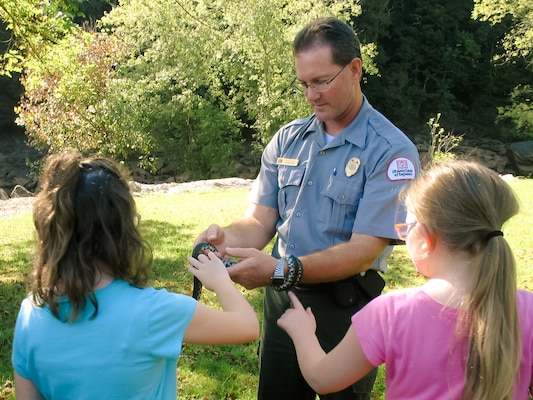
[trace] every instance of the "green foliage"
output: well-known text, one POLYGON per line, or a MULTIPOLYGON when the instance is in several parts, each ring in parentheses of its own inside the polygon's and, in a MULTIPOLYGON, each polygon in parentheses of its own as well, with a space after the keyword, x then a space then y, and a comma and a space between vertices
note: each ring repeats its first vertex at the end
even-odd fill
POLYGON ((508 136, 512 137, 515 140, 533 140, 533 86, 529 84, 517 86, 511 94, 511 104, 500 109, 499 121, 511 120, 515 129, 513 133, 508 136))
POLYGON ((509 60, 515 58, 523 58, 527 60, 530 68, 533 68, 533 7, 530 0, 515 0, 511 1, 503 0, 474 0, 475 6, 474 13, 474 17, 483 20, 487 20, 494 24, 502 23, 503 21, 511 19, 511 29, 507 31, 503 39, 504 49, 507 51, 499 56, 509 60))
POLYGON ((440 110, 452 120, 457 120, 459 113, 463 113, 471 107, 474 100, 467 88, 477 94, 477 87, 487 83, 471 79, 488 68, 489 58, 484 60, 481 51, 481 45, 476 39, 476 27, 471 22, 471 3, 461 0, 429 2, 421 0, 392 3, 386 0, 363 1, 363 13, 356 19, 357 25, 362 27, 362 40, 367 41, 371 40, 378 43, 378 54, 376 62, 382 74, 378 77, 370 77, 364 89, 372 102, 396 123, 408 131, 416 127, 417 121, 435 113, 435 109, 440 110))
POLYGON ((533 90, 531 84, 533 77, 533 4, 528 0, 516 0, 512 1, 500 0, 475 0, 474 18, 484 21, 488 21, 494 27, 504 26, 508 28, 501 34, 501 45, 494 54, 493 59, 496 64, 504 64, 510 69, 518 69, 524 72, 519 76, 514 76, 513 87, 508 90, 509 102, 498 107, 499 115, 497 121, 506 127, 511 126, 512 130, 507 129, 504 133, 509 140, 533 140, 533 112, 532 98, 533 90))
POLYGON ((68 33, 72 23, 72 19, 79 11, 76 3, 65 0, 55 0, 44 2, 37 0, 0 0, 0 20, 4 22, 7 29, 12 35, 7 42, 7 50, 0 55, 0 74, 11 76, 11 72, 22 72, 22 68, 25 58, 29 56, 39 58, 43 56, 51 45, 68 33))
POLYGON ((431 118, 427 123, 430 129, 431 142, 426 156, 423 160, 423 164, 431 164, 431 163, 455 158, 455 154, 451 153, 453 149, 459 146, 463 138, 462 136, 456 136, 451 132, 445 132, 444 128, 440 126, 440 119, 441 115, 439 112, 436 116, 431 118))
MULTIPOLYGON (((437 109, 447 116, 446 124, 470 134, 481 131, 492 138, 513 140, 531 137, 529 90, 533 72, 529 69, 527 47, 520 40, 529 38, 527 26, 533 6, 522 0, 512 6, 503 0, 490 7, 485 0, 470 1, 454 0, 391 2, 387 0, 368 0, 325 2, 317 0, 236 0, 122 1, 97 24, 85 24, 92 34, 75 29, 51 29, 48 37, 44 25, 20 24, 36 15, 50 15, 34 0, 21 0, 21 11, 27 6, 34 14, 21 12, 10 20, 35 31, 23 31, 19 36, 43 45, 45 52, 26 52, 24 82, 27 92, 19 108, 19 123, 24 126, 34 146, 50 151, 70 147, 123 160, 132 160, 153 172, 162 168, 177 175, 190 170, 190 178, 228 176, 234 174, 231 158, 249 155, 251 148, 255 158, 280 126, 311 111, 305 97, 294 94, 289 86, 295 74, 290 44, 296 32, 311 19, 323 15, 335 15, 353 24, 363 43, 364 91, 373 105, 409 134, 414 134, 437 109), (509 35, 516 39, 511 49, 509 35)), ((104 0, 57 0, 48 7, 65 9, 54 23, 68 28, 72 18, 115 3, 104 0)), ((13 0, 0 0, 0 5, 12 4, 13 0)))
POLYGON ((149 142, 135 132, 124 130, 116 120, 112 118, 115 110, 109 107, 107 99, 110 79, 114 73, 114 69, 123 52, 123 44, 114 38, 103 34, 88 33, 78 29, 76 35, 69 35, 59 41, 50 52, 39 59, 32 58, 27 61, 26 75, 21 79, 26 91, 17 110, 19 116, 16 122, 24 127, 32 145, 37 148, 50 153, 72 148, 98 155, 111 155, 118 159, 126 157, 139 147, 144 152, 149 149, 149 142))
MULTIPOLYGON (((210 1, 182 1, 172 5, 165 1, 146 2, 138 0, 130 0, 123 2, 102 21, 105 28, 122 37, 127 38, 131 50, 129 62, 123 65, 124 76, 142 85, 145 79, 155 80, 160 74, 173 76, 175 81, 165 88, 171 93, 188 90, 209 102, 234 121, 231 127, 257 133, 256 140, 264 144, 281 125, 292 119, 310 113, 304 97, 294 95, 289 87, 294 75, 291 43, 296 31, 315 16, 334 13, 347 19, 359 11, 353 2, 341 1, 328 7, 320 1, 292 2, 273 0, 258 2, 254 0, 210 1)), ((252 137, 244 135, 242 139, 250 141, 252 137)))
POLYGON ((480 130, 489 138, 501 139, 504 132, 508 132, 507 139, 514 140, 511 118, 496 123, 499 108, 510 106, 510 94, 517 85, 530 83, 533 75, 523 67, 525 61, 502 64, 504 54, 510 57, 511 48, 503 44, 521 15, 531 15, 533 4, 526 0, 512 3, 504 0, 495 2, 487 1, 440 0, 431 2, 420 0, 393 2, 386 0, 363 0, 362 13, 355 21, 363 41, 377 43, 379 53, 375 60, 381 75, 368 77, 364 90, 372 104, 408 133, 414 134, 422 128, 422 122, 439 110, 446 118, 449 125, 475 137, 480 130), (499 4, 505 17, 495 24, 479 16, 479 2, 499 4), (513 8, 519 8, 522 13, 512 12, 513 8))

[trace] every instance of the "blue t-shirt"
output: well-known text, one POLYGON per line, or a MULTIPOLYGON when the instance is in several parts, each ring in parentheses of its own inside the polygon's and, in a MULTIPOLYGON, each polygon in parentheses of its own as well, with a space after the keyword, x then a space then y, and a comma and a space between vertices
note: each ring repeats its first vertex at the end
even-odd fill
MULTIPOLYGON (((175 399, 177 394, 176 383, 177 360, 181 352, 183 336, 196 308, 196 301, 190 297, 152 288, 138 289, 123 281, 117 280, 95 293, 99 306, 96 318, 91 319, 94 309, 89 302, 81 319, 72 324, 60 321, 54 317, 48 307, 35 307, 29 298, 23 301, 16 323, 13 346, 12 361, 15 370, 18 374, 34 383, 45 399, 99 399, 140 399, 175 399)), ((62 299, 60 313, 68 314, 69 304, 67 299, 62 299)))

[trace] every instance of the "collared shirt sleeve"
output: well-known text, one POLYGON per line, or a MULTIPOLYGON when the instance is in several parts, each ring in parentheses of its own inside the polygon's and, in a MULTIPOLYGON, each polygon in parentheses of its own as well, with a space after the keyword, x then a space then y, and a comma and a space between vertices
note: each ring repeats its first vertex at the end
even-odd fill
MULTIPOLYGON (((419 158, 417 149, 409 139, 402 134, 390 135, 369 135, 368 147, 377 151, 370 151, 369 164, 366 171, 366 179, 363 195, 360 200, 353 226, 353 232, 394 239, 397 238, 394 228, 394 224, 405 219, 405 209, 401 202, 400 194, 403 188, 419 174, 419 158)), ((376 127, 371 125, 370 129, 378 128, 383 131, 382 127, 376 127)), ((374 120, 374 124, 381 123, 374 120)))
POLYGON ((259 173, 248 196, 248 200, 252 203, 278 209, 278 194, 277 171, 278 168, 276 162, 279 152, 279 140, 278 142, 279 131, 274 138, 269 143, 263 152, 261 159, 261 168, 259 173))

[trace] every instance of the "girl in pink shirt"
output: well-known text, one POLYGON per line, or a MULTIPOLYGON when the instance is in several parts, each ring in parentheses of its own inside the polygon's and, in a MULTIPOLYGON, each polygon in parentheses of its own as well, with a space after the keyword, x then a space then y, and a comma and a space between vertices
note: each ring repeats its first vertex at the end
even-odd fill
POLYGON ((339 345, 326 355, 315 336, 315 320, 310 308, 306 308, 293 293, 289 293, 293 305, 277 322, 288 333, 294 342, 301 370, 308 383, 319 393, 335 392, 353 383, 377 365, 387 364, 387 399, 527 400, 533 391, 533 322, 530 316, 533 305, 533 293, 517 290, 515 261, 510 247, 503 235, 502 225, 518 212, 518 202, 512 189, 493 171, 476 163, 454 160, 433 165, 406 189, 405 200, 408 212, 406 222, 396 225, 399 238, 405 241, 412 259, 419 272, 430 279, 423 286, 386 294, 377 298, 352 317, 352 325, 339 345))

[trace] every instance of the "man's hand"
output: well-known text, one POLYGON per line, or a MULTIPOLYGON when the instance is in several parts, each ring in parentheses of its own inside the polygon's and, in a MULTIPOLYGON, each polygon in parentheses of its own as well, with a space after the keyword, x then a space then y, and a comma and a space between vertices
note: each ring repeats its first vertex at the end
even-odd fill
POLYGON ((218 251, 216 255, 221 258, 225 258, 227 255, 225 252, 226 247, 225 238, 225 233, 223 228, 216 224, 212 224, 204 231, 197 238, 194 243, 195 246, 200 243, 205 242, 209 243, 215 246, 218 251))
POLYGON ((225 253, 229 256, 238 258, 239 262, 233 266, 227 269, 233 281, 238 283, 249 290, 259 287, 267 286, 271 284, 271 278, 276 267, 277 259, 259 250, 252 248, 231 248, 227 247, 225 253))

